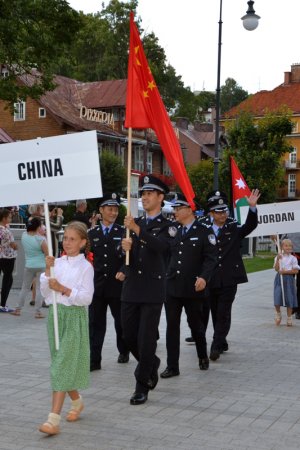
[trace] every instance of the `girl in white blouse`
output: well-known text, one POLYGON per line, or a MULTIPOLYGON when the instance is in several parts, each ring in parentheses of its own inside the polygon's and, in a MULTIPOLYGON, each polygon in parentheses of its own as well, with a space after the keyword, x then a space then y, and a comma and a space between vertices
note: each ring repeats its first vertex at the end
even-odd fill
POLYGON ((89 370, 90 366, 87 306, 91 303, 94 289, 93 277, 94 271, 92 266, 81 252, 84 248, 88 253, 88 240, 86 226, 80 222, 70 222, 65 229, 63 241, 64 256, 57 259, 47 256, 46 261, 46 270, 41 276, 41 291, 45 299, 46 304, 50 305, 48 317, 48 335, 51 357, 51 363, 52 407, 51 411, 46 422, 40 426, 39 431, 51 435, 59 433, 60 429, 59 425, 61 416, 61 412, 66 394, 71 398, 71 407, 65 418, 71 422, 76 421, 84 407, 83 402, 78 390, 87 388, 89 383, 89 370), (59 351, 55 347, 55 342, 53 318, 53 289, 56 293, 58 319, 59 351), (50 278, 50 267, 54 267, 54 278, 50 278))
POLYGON ((296 257, 292 255, 293 247, 290 239, 283 239, 281 243, 281 252, 275 257, 274 264, 274 268, 277 273, 274 282, 274 295, 275 317, 275 325, 280 325, 282 319, 281 312, 281 306, 286 306, 287 310, 287 326, 292 326, 292 316, 293 308, 298 307, 295 280, 295 276, 298 272, 300 268, 296 257))

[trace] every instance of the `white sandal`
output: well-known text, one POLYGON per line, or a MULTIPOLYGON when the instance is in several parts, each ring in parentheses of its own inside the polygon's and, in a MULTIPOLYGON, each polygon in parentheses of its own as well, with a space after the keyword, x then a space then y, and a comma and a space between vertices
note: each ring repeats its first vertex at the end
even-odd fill
POLYGON ((278 313, 275 313, 275 318, 274 316, 275 323, 278 327, 279 326, 281 322, 282 318, 282 317, 280 312, 276 312, 278 313))
POLYGON ((290 327, 293 325, 292 321, 292 317, 290 316, 288 316, 287 319, 287 326, 290 327))

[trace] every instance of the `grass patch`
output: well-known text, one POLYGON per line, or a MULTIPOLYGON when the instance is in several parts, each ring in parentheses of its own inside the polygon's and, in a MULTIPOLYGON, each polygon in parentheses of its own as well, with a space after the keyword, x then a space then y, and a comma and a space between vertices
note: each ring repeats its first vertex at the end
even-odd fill
POLYGON ((256 256, 252 258, 244 258, 243 260, 246 270, 247 273, 251 273, 259 271, 266 270, 273 268, 275 254, 270 252, 258 252, 256 256))

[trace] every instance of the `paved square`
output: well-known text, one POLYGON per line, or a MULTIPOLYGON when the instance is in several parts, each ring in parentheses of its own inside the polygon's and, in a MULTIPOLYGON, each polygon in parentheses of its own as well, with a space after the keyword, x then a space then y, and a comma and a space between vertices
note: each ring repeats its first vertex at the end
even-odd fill
MULTIPOLYGON (((49 354, 46 330, 46 319, 34 319, 34 308, 29 305, 29 299, 22 315, 18 318, 5 313, 0 313, 1 340, 0 357, 1 388, 0 395, 0 450, 37 450, 41 449, 74 450, 84 449, 99 450, 199 450, 277 450, 281 449, 298 450, 300 446, 300 322, 294 319, 294 326, 288 329, 284 310, 282 325, 276 328, 273 319, 273 282, 275 274, 273 269, 249 275, 249 283, 240 286, 233 307, 232 329, 228 338, 230 348, 218 361, 210 364, 210 369, 206 372, 199 370, 194 346, 185 344, 184 338, 190 335, 184 313, 182 317, 180 376, 166 380, 160 380, 155 391, 149 393, 149 401, 143 406, 130 406, 129 399, 135 386, 133 372, 136 364, 132 356, 128 364, 118 364, 113 324, 110 315, 103 355, 102 370, 91 374, 90 388, 83 392, 86 407, 78 423, 61 422, 61 434, 53 437, 46 437, 37 431, 38 427, 45 420, 50 409, 51 394, 49 378, 49 354)), ((162 361, 161 370, 166 367, 165 334, 165 313, 161 317, 158 353, 162 361)), ((13 289, 7 305, 14 306, 19 292, 13 289)), ((211 323, 207 335, 209 347, 212 336, 211 323)), ((68 404, 66 400, 63 415, 67 410, 68 404)))

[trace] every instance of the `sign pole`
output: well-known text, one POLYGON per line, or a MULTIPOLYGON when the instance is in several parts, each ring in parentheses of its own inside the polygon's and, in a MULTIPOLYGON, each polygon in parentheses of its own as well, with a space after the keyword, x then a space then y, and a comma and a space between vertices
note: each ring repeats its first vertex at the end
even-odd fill
MULTIPOLYGON (((285 297, 284 289, 283 276, 282 274, 278 274, 280 275, 281 289, 282 291, 283 305, 286 306, 285 297)), ((276 235, 277 245, 278 253, 282 254, 281 253, 281 249, 280 245, 279 234, 276 235)), ((279 260, 279 268, 281 271, 281 260, 279 260)))
MULTIPOLYGON (((56 296, 56 291, 52 290, 53 304, 53 310, 54 328, 55 342, 55 346, 56 350, 59 350, 59 342, 58 321, 57 305, 56 296)), ((49 253, 49 256, 53 256, 52 243, 51 234, 49 212, 48 204, 44 199, 45 226, 46 225, 47 240, 49 253)), ((54 279, 54 267, 50 267, 50 277, 54 279)))

